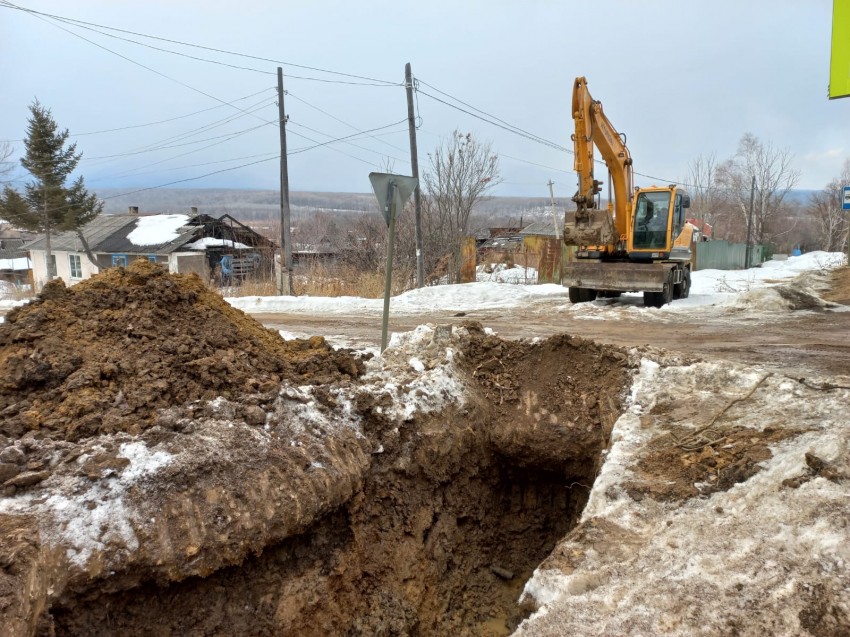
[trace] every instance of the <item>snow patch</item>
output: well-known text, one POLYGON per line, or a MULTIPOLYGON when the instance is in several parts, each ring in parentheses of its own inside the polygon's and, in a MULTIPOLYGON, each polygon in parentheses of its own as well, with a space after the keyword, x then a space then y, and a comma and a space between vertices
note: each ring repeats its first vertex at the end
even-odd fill
POLYGON ((176 240, 179 236, 178 230, 188 223, 190 217, 180 214, 173 214, 169 215, 154 215, 141 217, 137 220, 135 229, 128 234, 127 238, 133 245, 142 246, 161 245, 176 240))

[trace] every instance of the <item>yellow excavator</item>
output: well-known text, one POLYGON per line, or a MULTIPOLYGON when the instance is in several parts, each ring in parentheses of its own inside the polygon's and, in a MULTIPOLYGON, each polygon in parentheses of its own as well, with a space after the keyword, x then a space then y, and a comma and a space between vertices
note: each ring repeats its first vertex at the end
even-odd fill
POLYGON ((624 292, 643 292, 645 306, 660 307, 675 299, 687 297, 690 289, 692 244, 694 227, 685 222, 685 211, 690 205, 689 195, 676 185, 633 188, 632 159, 624 140, 604 114, 601 102, 592 99, 584 77, 578 77, 574 83, 572 106, 575 129, 573 136, 575 159, 574 167, 579 179, 578 190, 572 199, 577 209, 566 213, 562 240, 569 246, 575 246, 575 260, 562 263, 562 284, 569 288, 569 299, 574 303, 593 301, 597 298, 617 297, 624 292), (598 148, 608 170, 613 192, 613 202, 610 193, 606 211, 599 208, 601 182, 594 178, 594 147, 598 148))

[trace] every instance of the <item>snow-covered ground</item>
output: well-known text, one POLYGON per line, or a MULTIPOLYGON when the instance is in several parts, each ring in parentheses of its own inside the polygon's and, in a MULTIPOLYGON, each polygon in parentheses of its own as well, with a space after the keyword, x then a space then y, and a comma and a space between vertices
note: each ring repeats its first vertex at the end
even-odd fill
MULTIPOLYGON (((660 309, 643 307, 642 294, 628 294, 616 299, 599 300, 566 308, 580 318, 616 318, 617 312, 630 311, 652 314, 687 311, 695 307, 742 303, 763 307, 768 302, 778 305, 773 294, 756 292, 789 282, 802 273, 819 274, 847 262, 841 253, 812 252, 782 261, 768 261, 760 267, 736 271, 706 270, 694 272, 690 297, 675 301, 660 309)), ((570 305, 566 288, 556 284, 506 284, 496 281, 515 282, 525 277, 525 268, 515 267, 510 269, 497 267, 492 273, 479 272, 479 281, 475 283, 433 286, 407 291, 391 299, 390 312, 402 314, 419 314, 435 310, 462 311, 505 309, 527 306, 538 301, 563 300, 565 307, 570 305)), ((384 300, 355 297, 264 297, 250 296, 227 298, 231 305, 249 313, 352 314, 381 314, 384 300)))
MULTIPOLYGON (((580 531, 564 540, 525 586, 524 598, 539 605, 539 610, 516 631, 519 637, 563 635, 666 635, 675 636, 850 635, 850 477, 850 376, 831 383, 821 378, 809 383, 760 369, 715 362, 684 365, 645 358, 633 386, 630 407, 614 426, 611 446, 582 516, 580 531), (797 434, 770 445, 770 457, 758 463, 760 472, 726 490, 674 502, 650 497, 632 497, 628 486, 640 479, 639 462, 649 448, 675 444, 668 432, 676 426, 696 431, 731 401, 744 399, 723 415, 719 436, 741 426, 753 432, 755 443, 766 430, 789 429, 797 434)), ((670 467, 669 479, 683 478, 682 465, 670 467)))

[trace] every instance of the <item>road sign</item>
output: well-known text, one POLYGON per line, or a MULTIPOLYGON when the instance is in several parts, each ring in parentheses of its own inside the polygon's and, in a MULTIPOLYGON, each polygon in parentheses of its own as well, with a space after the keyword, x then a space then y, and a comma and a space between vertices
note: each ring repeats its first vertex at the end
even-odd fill
POLYGON ((845 210, 850 210, 850 186, 843 186, 843 190, 842 209, 845 210))
POLYGON ((374 192, 383 212, 388 227, 387 256, 384 296, 384 303, 382 323, 381 354, 387 348, 388 329, 388 320, 391 288, 396 212, 403 208, 418 184, 418 179, 408 176, 373 172, 368 175, 374 192))
POLYGON ((830 65, 830 76, 828 96, 832 99, 850 96, 850 0, 833 0, 833 10, 832 33, 830 65))
POLYGON ((418 179, 408 176, 373 172, 368 175, 374 192, 379 203, 387 225, 390 225, 390 214, 403 208, 418 184, 418 179))

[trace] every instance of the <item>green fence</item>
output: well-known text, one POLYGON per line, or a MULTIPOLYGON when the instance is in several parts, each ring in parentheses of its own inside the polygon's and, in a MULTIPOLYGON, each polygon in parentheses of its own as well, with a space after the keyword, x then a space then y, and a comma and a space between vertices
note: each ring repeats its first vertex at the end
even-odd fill
MULTIPOLYGON (((696 270, 712 269, 727 270, 745 269, 746 243, 730 243, 724 240, 714 240, 712 241, 704 241, 696 243, 696 270)), ((769 256, 769 247, 764 245, 753 245, 750 266, 762 264, 769 256)))

